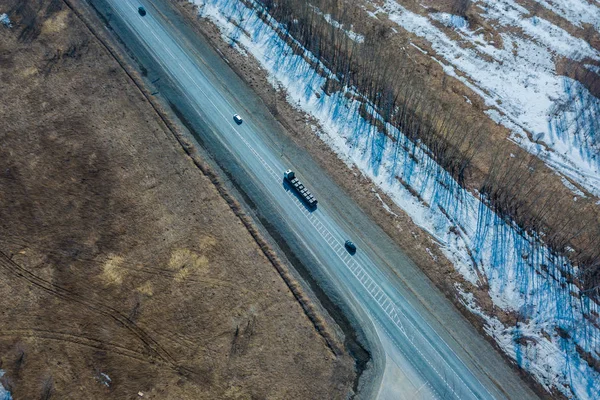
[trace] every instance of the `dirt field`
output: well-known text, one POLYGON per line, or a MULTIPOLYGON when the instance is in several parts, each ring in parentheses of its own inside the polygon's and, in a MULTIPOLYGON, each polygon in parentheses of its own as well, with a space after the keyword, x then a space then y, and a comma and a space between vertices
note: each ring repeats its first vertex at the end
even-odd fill
POLYGON ((273 265, 211 181, 199 171, 135 85, 63 1, 2 0, 0 12, 9 14, 13 27, 0 26, 0 238, 0 368, 6 372, 0 382, 18 399, 114 399, 143 398, 170 399, 264 398, 346 398, 354 378, 352 359, 344 353, 334 355, 273 265))

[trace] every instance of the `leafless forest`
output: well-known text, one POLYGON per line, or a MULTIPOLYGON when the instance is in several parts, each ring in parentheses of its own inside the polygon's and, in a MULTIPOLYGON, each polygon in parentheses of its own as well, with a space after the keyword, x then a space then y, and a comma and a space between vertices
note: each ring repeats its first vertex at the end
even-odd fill
MULTIPOLYGON (((456 105, 447 101, 428 85, 429 71, 420 71, 410 59, 389 46, 390 28, 384 24, 376 25, 366 34, 363 42, 353 40, 339 27, 327 22, 322 16, 325 12, 337 21, 350 25, 361 18, 361 10, 341 1, 319 0, 308 2, 296 0, 260 0, 264 19, 271 16, 285 28, 281 35, 293 44, 292 38, 310 51, 332 71, 325 89, 329 92, 352 86, 389 123, 396 127, 410 139, 411 143, 401 143, 398 138, 390 137, 400 146, 407 147, 422 143, 436 162, 449 172, 461 186, 479 191, 481 198, 504 219, 509 220, 531 236, 539 238, 558 255, 567 257, 580 268, 576 277, 569 271, 563 271, 583 288, 586 294, 600 294, 600 217, 596 209, 587 209, 583 215, 580 204, 574 204, 572 196, 547 183, 545 175, 539 173, 544 164, 534 155, 524 154, 513 158, 505 148, 505 141, 491 140, 491 134, 478 119, 457 118, 456 105)), ((573 77, 579 80, 594 93, 599 84, 594 74, 571 68, 573 77)), ((469 13, 470 0, 454 0, 450 11, 468 18, 476 18, 469 13)), ((592 122, 580 128, 587 129, 584 135, 595 135, 599 124, 592 122)), ((380 125, 380 134, 391 136, 382 123, 371 118, 373 122, 380 125)), ((365 106, 364 117, 370 118, 365 106)))

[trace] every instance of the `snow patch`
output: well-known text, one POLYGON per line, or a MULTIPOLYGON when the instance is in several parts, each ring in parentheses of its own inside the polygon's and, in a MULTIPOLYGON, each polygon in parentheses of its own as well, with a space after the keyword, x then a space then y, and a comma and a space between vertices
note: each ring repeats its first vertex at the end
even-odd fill
POLYGON ((343 24, 339 22, 332 18, 331 14, 325 14, 316 7, 311 5, 311 7, 317 14, 322 16, 329 24, 338 29, 342 31, 352 40, 358 43, 363 43, 365 39, 363 35, 357 33, 351 30, 347 30, 343 28, 343 24))
MULTIPOLYGON (((0 400, 12 400, 12 396, 10 392, 0 383, 0 400)), ((5 371, 0 369, 0 378, 4 376, 5 375, 5 371)))
POLYGON ((430 256, 433 260, 433 261, 437 262, 438 258, 431 250, 430 248, 426 248, 426 251, 430 256))
POLYGON ((344 31, 349 38, 354 41, 358 43, 360 43, 364 42, 364 36, 355 32, 351 30, 347 30, 343 29, 343 25, 338 22, 332 18, 330 14, 328 14, 323 15, 323 16, 326 21, 335 27, 344 31))
POLYGON ((4 25, 8 27, 12 27, 11 21, 6 13, 2 13, 1 15, 0 13, 0 24, 4 25))
POLYGON ((561 180, 563 184, 579 197, 586 198, 585 194, 574 185, 567 179, 563 177, 561 177, 561 180))
POLYGON ((563 391, 567 398, 584 398, 595 399, 595 393, 590 391, 580 379, 571 378, 585 376, 587 364, 582 359, 572 365, 568 351, 577 351, 571 343, 561 335, 561 330, 543 321, 529 320, 518 321, 515 326, 505 326, 498 319, 486 315, 477 304, 472 294, 464 291, 459 284, 455 284, 456 289, 460 296, 460 301, 469 311, 478 316, 484 321, 484 331, 495 340, 505 353, 518 362, 520 366, 533 373, 544 388, 548 391, 558 387, 571 387, 571 391, 563 391), (565 377, 564 368, 570 369, 569 374, 565 377), (579 397, 582 393, 588 395, 579 397))
POLYGON ((410 45, 415 48, 422 53, 428 55, 426 54, 430 54, 428 52, 422 49, 418 46, 411 42, 410 41, 410 45))
POLYGON ((103 372, 99 372, 99 373, 96 377, 97 381, 104 385, 104 386, 108 387, 112 384, 112 380, 109 376, 109 375, 103 372))
POLYGON ((397 217, 398 215, 391 210, 391 209, 385 202, 378 193, 375 193, 377 198, 378 198, 382 205, 385 211, 392 215, 397 217))
POLYGON ((590 64, 584 64, 584 67, 591 71, 596 73, 596 74, 600 75, 600 66, 598 66, 590 64))
POLYGON ((448 27, 456 29, 464 29, 468 27, 468 22, 464 17, 447 13, 430 13, 431 18, 442 23, 443 24, 448 27))
POLYGON ((600 7, 597 6, 585 0, 534 0, 546 8, 554 12, 555 14, 564 18, 574 25, 581 28, 586 24, 592 25, 593 29, 600 32, 600 7))

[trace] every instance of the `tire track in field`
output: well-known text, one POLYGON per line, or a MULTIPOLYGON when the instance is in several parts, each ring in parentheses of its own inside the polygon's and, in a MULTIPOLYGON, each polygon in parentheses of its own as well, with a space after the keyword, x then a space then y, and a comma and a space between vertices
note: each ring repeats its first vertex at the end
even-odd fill
POLYGON ((173 368, 180 370, 186 370, 193 373, 193 371, 180 366, 172 355, 158 342, 143 329, 138 326, 126 316, 114 308, 103 303, 88 300, 34 274, 15 262, 3 252, 0 250, 0 267, 18 278, 59 298, 80 305, 101 315, 103 315, 115 321, 129 331, 150 351, 150 355, 173 368))
POLYGON ((71 333, 31 328, 25 329, 4 329, 0 330, 0 337, 8 337, 31 338, 64 342, 110 352, 117 355, 134 359, 145 363, 152 364, 152 360, 148 359, 147 354, 112 343, 71 333))
MULTIPOLYGON (((261 301, 262 295, 269 293, 265 290, 251 290, 240 286, 239 282, 231 281, 226 279, 205 277, 194 274, 185 277, 179 284, 187 286, 197 284, 210 287, 217 286, 227 288, 232 290, 236 293, 243 293, 254 299, 258 302, 257 306, 259 311, 266 311, 274 305, 269 302, 265 304, 261 301)), ((9 252, 13 257, 19 254, 23 251, 32 250, 46 256, 53 255, 64 257, 68 257, 73 261, 88 263, 100 266, 106 262, 109 258, 103 257, 105 259, 78 257, 72 255, 65 251, 59 251, 43 246, 33 245, 25 240, 12 238, 9 241, 3 240, 0 244, 17 246, 21 248, 9 252)), ((212 337, 199 343, 191 340, 183 335, 178 334, 174 332, 147 328, 146 333, 153 336, 157 342, 160 338, 161 343, 166 344, 171 343, 185 348, 193 353, 197 353, 199 347, 208 350, 210 343, 216 338, 212 337)), ((118 264, 118 268, 127 270, 137 274, 146 274, 167 279, 173 279, 177 278, 178 271, 172 269, 149 266, 145 264, 133 265, 135 264, 118 264)), ((218 328, 221 333, 215 336, 220 336, 227 331, 228 324, 224 324, 218 328)))
MULTIPOLYGON (((110 259, 104 256, 103 259, 89 258, 74 256, 66 251, 60 251, 35 245, 34 247, 29 241, 17 239, 13 239, 9 241, 0 240, 0 244, 21 246, 21 248, 10 252, 16 255, 21 251, 32 250, 42 253, 47 256, 49 255, 53 256, 66 257, 75 262, 85 262, 100 266, 110 259)), ((221 278, 215 278, 200 276, 196 273, 184 277, 186 278, 182 280, 182 284, 196 283, 200 284, 222 286, 247 295, 252 295, 252 297, 260 298, 264 294, 270 293, 265 290, 251 290, 240 286, 241 283, 221 278)), ((121 264, 116 266, 117 268, 124 269, 140 274, 145 274, 174 279, 177 275, 178 271, 172 269, 157 267, 141 264, 139 266, 131 264, 121 264)))

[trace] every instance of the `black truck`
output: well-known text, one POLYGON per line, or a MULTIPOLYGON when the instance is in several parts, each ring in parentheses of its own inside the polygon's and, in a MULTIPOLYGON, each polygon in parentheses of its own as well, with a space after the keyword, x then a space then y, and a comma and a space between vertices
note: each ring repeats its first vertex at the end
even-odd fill
POLYGON ((295 175, 294 171, 290 170, 286 170, 284 174, 284 178, 294 189, 300 196, 305 203, 311 208, 315 208, 318 202, 310 192, 295 175))

